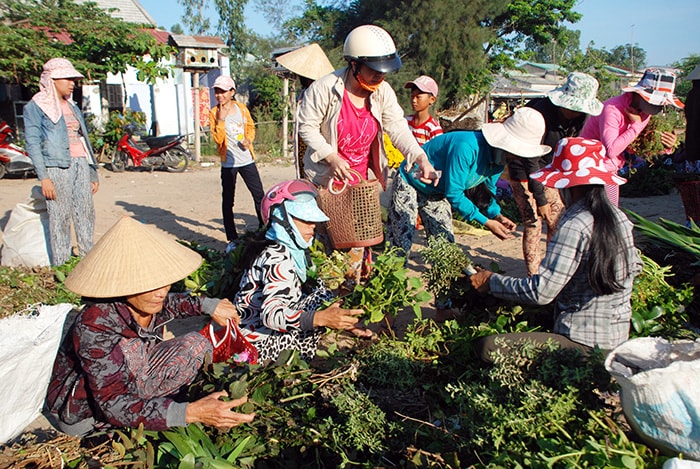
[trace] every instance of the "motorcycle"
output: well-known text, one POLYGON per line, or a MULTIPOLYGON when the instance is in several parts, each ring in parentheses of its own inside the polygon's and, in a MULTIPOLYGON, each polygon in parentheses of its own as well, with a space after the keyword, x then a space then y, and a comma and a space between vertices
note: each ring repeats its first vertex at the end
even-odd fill
POLYGON ((140 139, 147 147, 135 141, 134 136, 136 126, 128 123, 124 128, 124 134, 119 141, 112 157, 111 166, 113 171, 120 172, 128 168, 164 169, 170 172, 182 172, 187 168, 188 162, 191 158, 191 154, 180 145, 185 138, 185 135, 172 135, 156 137, 144 137, 140 139))
POLYGON ((11 127, 4 121, 0 120, 0 180, 6 175, 20 175, 25 178, 29 175, 35 175, 34 166, 26 151, 21 147, 13 143, 15 139, 14 133, 11 127))

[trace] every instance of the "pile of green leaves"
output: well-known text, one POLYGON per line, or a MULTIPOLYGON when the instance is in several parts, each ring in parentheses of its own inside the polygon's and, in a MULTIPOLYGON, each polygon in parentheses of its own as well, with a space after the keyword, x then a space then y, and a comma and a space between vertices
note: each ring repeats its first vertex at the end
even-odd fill
MULTIPOLYGON (((682 129, 685 125, 683 114, 673 110, 669 110, 652 116, 646 127, 628 147, 627 150, 631 153, 650 161, 654 158, 664 153, 665 148, 661 142, 661 134, 664 132, 672 132, 676 129, 682 129)), ((680 143, 677 139, 676 146, 680 143)))
POLYGON ((692 300, 694 292, 693 286, 685 285, 679 288, 675 288, 668 284, 666 279, 672 275, 670 266, 663 267, 648 257, 642 254, 643 268, 641 274, 636 277, 631 298, 632 310, 631 326, 630 337, 659 336, 670 338, 687 338, 693 336, 687 327, 689 318, 685 308, 692 300))
POLYGON ((419 277, 410 277, 408 270, 405 265, 405 257, 398 254, 398 248, 387 246, 382 254, 378 255, 372 269, 370 276, 366 282, 356 285, 353 291, 343 298, 343 308, 362 308, 365 312, 365 319, 372 324, 391 317, 396 317, 400 311, 410 306, 417 317, 421 317, 420 303, 431 300, 430 294, 422 289, 419 277))
POLYGON ((472 289, 465 271, 473 263, 459 245, 448 241, 443 237, 428 237, 428 248, 419 251, 423 258, 430 266, 421 273, 421 278, 426 284, 426 289, 437 297, 446 297, 455 299, 463 297, 466 292, 472 289))
POLYGON ((38 304, 52 305, 62 303, 79 304, 80 297, 67 289, 64 285, 65 279, 79 261, 79 257, 71 257, 65 264, 55 267, 18 267, 0 266, 0 319, 22 311, 30 311, 26 309, 31 305, 38 304))
POLYGON ((630 218, 638 230, 653 243, 663 247, 665 247, 688 253, 699 259, 700 259, 700 228, 691 220, 689 227, 661 218, 655 223, 629 210, 623 209, 630 218))

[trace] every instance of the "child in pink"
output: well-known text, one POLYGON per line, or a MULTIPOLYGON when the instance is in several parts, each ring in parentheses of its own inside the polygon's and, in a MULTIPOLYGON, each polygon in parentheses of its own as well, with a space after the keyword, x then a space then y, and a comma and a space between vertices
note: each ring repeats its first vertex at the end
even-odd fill
MULTIPOLYGON (((648 123, 651 116, 661 111, 666 104, 682 109, 683 105, 674 94, 676 75, 672 70, 665 69, 649 68, 645 72, 641 80, 635 86, 623 88, 623 93, 604 102, 603 112, 598 116, 590 116, 583 127, 580 136, 588 139, 595 139, 601 141, 605 148, 607 156, 604 163, 608 169, 616 172, 623 167, 625 160, 623 152, 642 131, 648 123)), ((606 185, 606 191, 611 203, 617 207, 619 200, 619 185, 606 185)), ((673 132, 663 132, 661 139, 665 147, 669 149, 675 147, 676 137, 673 132)))

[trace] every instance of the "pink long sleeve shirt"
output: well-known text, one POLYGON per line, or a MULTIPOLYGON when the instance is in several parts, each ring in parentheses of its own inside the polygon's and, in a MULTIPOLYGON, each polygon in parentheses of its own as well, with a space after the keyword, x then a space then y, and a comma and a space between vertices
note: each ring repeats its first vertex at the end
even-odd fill
POLYGON ((630 106, 633 96, 630 91, 604 101, 604 107, 602 113, 598 116, 589 116, 581 132, 580 137, 596 139, 602 142, 606 150, 607 156, 605 162, 607 169, 617 172, 625 163, 623 152, 635 138, 639 135, 649 122, 650 118, 649 114, 643 113, 641 122, 629 122, 624 110, 630 106))

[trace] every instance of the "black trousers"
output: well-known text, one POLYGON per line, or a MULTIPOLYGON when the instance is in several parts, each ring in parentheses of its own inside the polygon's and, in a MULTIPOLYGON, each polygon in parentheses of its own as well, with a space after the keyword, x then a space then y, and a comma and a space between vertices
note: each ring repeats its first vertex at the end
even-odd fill
POLYGON ((231 168, 221 168, 222 198, 222 214, 227 240, 232 241, 238 239, 238 235, 236 231, 233 212, 235 192, 237 177, 240 174, 248 190, 253 198, 260 229, 263 224, 260 209, 261 203, 264 196, 264 191, 258 170, 255 162, 244 166, 231 168))

